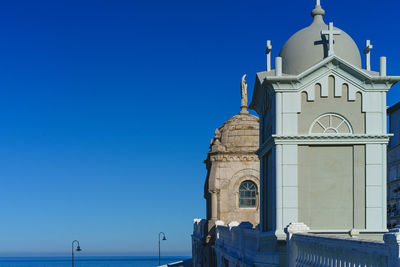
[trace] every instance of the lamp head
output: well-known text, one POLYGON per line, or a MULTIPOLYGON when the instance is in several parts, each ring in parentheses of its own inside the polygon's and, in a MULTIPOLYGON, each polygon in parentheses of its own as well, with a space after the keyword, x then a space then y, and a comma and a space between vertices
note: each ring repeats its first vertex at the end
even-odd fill
POLYGON ((82 250, 78 244, 76 251, 78 251, 78 252, 82 251, 82 250))
POLYGON ((165 234, 162 240, 165 240, 163 241, 167 240, 165 236, 165 234))

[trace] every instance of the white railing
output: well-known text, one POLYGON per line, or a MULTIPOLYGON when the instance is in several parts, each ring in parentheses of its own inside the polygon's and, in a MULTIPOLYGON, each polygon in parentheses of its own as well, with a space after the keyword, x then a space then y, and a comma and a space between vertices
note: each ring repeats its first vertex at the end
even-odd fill
POLYGON ((292 239, 297 248, 296 266, 388 266, 389 252, 385 243, 380 242, 356 240, 348 238, 336 238, 321 236, 316 236, 312 234, 295 234, 292 239))
POLYGON ((216 237, 214 247, 217 257, 217 266, 225 266, 224 260, 229 260, 233 265, 231 266, 253 266, 254 263, 257 266, 278 266, 279 262, 279 254, 272 252, 260 251, 260 230, 253 228, 252 224, 248 222, 236 223, 238 222, 231 222, 228 226, 218 225, 216 228, 216 237))
POLYGON ((400 266, 399 255, 399 241, 400 237, 398 228, 384 235, 384 241, 380 241, 366 240, 354 238, 336 237, 325 235, 307 233, 308 228, 303 224, 290 224, 287 229, 288 242, 287 243, 288 248, 287 255, 287 263, 289 267, 300 266, 330 266, 334 267, 339 266, 390 266, 388 267, 400 266))
POLYGON ((259 232, 252 228, 252 224, 247 222, 239 225, 233 224, 226 226, 217 226, 215 246, 223 248, 228 251, 233 255, 240 258, 247 252, 251 252, 253 253, 257 251, 258 234, 259 232))
POLYGON ((207 220, 201 219, 194 219, 193 222, 193 236, 199 239, 203 238, 205 234, 206 230, 205 227, 206 229, 207 220))
POLYGON ((280 266, 295 267, 385 267, 400 267, 400 259, 399 255, 400 247, 400 228, 396 228, 383 235, 383 241, 366 240, 356 237, 360 236, 357 230, 352 230, 349 235, 354 237, 341 237, 339 236, 309 233, 309 228, 305 225, 301 223, 291 223, 286 229, 286 263, 284 263, 284 258, 282 252, 277 251, 271 244, 276 241, 265 242, 266 236, 257 229, 252 228, 251 224, 232 222, 228 226, 218 225, 216 228, 216 236, 215 243, 213 247, 216 254, 217 266, 225 266, 227 261, 234 266, 280 266))
POLYGON ((195 267, 199 266, 203 266, 202 262, 203 260, 202 254, 204 241, 205 239, 207 223, 207 220, 201 219, 194 219, 193 224, 192 245, 192 254, 193 264, 191 264, 195 267))

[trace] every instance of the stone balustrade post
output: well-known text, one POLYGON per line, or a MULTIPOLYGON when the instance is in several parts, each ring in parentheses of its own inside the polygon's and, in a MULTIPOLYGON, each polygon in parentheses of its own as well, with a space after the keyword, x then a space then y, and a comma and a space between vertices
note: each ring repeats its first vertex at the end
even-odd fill
POLYGON ((396 228, 390 230, 389 233, 384 234, 384 238, 383 236, 384 241, 387 246, 389 251, 388 266, 400 266, 400 228, 396 227, 396 228))
POLYGON ((218 226, 223 226, 225 225, 224 221, 221 220, 217 220, 215 223, 216 229, 215 231, 216 235, 216 239, 219 239, 219 231, 218 226))
POLYGON ((286 242, 287 240, 287 256, 286 263, 287 267, 294 267, 296 266, 296 262, 298 251, 297 245, 292 240, 293 234, 300 233, 307 233, 310 229, 308 226, 303 223, 291 223, 285 228, 285 232, 287 236, 286 242))

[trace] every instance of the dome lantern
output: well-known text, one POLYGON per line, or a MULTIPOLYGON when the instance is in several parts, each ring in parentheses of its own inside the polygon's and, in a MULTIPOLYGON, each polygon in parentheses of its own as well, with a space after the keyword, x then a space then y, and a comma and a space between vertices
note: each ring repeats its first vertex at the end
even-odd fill
POLYGON ((323 17, 325 14, 325 10, 321 8, 320 0, 317 0, 316 3, 316 5, 314 9, 311 14, 315 21, 323 22, 323 17))

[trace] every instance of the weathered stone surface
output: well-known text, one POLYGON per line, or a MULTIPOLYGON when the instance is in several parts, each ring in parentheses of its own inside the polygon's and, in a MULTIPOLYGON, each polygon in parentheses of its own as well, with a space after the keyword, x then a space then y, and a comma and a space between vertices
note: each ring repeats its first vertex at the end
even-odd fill
MULTIPOLYGON (((259 207, 258 192, 256 207, 248 208, 241 208, 239 204, 239 188, 242 182, 247 181, 253 181, 257 186, 257 190, 259 193, 259 161, 258 157, 255 153, 259 146, 259 121, 257 117, 249 114, 238 114, 230 119, 215 131, 215 136, 211 143, 210 151, 205 162, 206 163, 208 172, 205 187, 205 197, 207 201, 207 219, 212 221, 221 220, 226 222, 237 221, 239 222, 248 221, 255 225, 259 224, 259 207)), ((213 223, 209 223, 209 229, 213 228, 213 223)))
POLYGON ((244 76, 242 79, 242 101, 241 110, 239 114, 231 118, 219 128, 215 130, 215 134, 210 143, 210 150, 207 154, 207 159, 203 162, 206 164, 207 174, 204 189, 204 197, 207 203, 207 215, 206 226, 201 223, 195 223, 196 234, 192 235, 193 261, 195 266, 214 266, 213 251, 212 247, 216 238, 216 227, 225 225, 229 223, 229 227, 248 230, 259 224, 260 220, 259 199, 260 181, 259 183, 260 171, 259 173, 260 165, 259 158, 255 153, 259 147, 259 121, 258 117, 248 114, 244 76), (241 207, 239 189, 241 184, 246 181, 251 181, 256 187, 256 199, 255 206, 249 207, 241 207))

